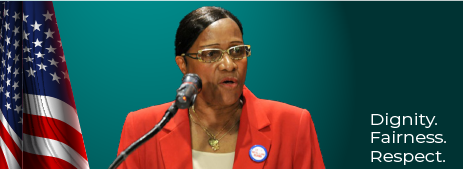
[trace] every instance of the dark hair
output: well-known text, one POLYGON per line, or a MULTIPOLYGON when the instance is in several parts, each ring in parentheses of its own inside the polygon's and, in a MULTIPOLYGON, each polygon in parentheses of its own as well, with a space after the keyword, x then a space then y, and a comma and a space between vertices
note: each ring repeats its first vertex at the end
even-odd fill
POLYGON ((191 47, 194 43, 202 31, 208 27, 209 25, 218 20, 225 18, 229 18, 236 22, 239 27, 242 34, 243 34, 243 29, 241 24, 239 20, 232 14, 229 11, 219 7, 201 7, 191 12, 184 17, 180 22, 179 26, 177 30, 175 42, 175 52, 176 56, 180 56, 182 53, 186 53, 191 47))

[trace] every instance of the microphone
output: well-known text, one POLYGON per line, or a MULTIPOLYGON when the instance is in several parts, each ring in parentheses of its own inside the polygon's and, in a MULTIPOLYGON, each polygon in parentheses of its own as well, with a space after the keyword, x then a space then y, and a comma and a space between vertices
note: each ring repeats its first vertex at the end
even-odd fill
POLYGON ((179 109, 183 109, 188 108, 192 105, 193 105, 197 95, 201 90, 202 88, 202 82, 198 75, 196 74, 188 73, 182 78, 182 82, 181 86, 177 89, 177 94, 175 102, 179 109))

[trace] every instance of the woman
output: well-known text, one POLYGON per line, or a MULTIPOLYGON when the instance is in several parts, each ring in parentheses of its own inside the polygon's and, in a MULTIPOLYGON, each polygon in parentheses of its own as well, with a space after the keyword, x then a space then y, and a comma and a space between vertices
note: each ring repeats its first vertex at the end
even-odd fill
MULTIPOLYGON (((180 109, 168 124, 153 138, 136 150, 122 163, 120 168, 185 168, 204 169, 215 168, 226 169, 237 168, 241 169, 248 168, 324 168, 323 162, 312 120, 308 111, 283 103, 256 98, 244 85, 247 68, 247 60, 251 53, 251 47, 243 42, 243 29, 238 19, 228 11, 217 7, 202 7, 186 15, 180 23, 176 37, 176 63, 183 74, 190 73, 197 73, 202 80, 202 91, 198 94, 195 104, 189 109, 180 109)), ((152 128, 161 118, 172 102, 139 110, 128 115, 123 128, 118 154, 152 128)))

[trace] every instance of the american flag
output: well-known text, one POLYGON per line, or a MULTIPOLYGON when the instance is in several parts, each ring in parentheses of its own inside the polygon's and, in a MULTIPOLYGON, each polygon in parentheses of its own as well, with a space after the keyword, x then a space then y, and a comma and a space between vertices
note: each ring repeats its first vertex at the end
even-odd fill
POLYGON ((0 169, 9 168, 13 169, 20 168, 89 168, 89 166, 71 87, 67 68, 52 2, 3 2, 4 10, 0 12, 1 21, 0 48, 2 56, 2 62, 0 66, 0 91, 1 111, 0 116, 1 120, 0 133, 0 169))

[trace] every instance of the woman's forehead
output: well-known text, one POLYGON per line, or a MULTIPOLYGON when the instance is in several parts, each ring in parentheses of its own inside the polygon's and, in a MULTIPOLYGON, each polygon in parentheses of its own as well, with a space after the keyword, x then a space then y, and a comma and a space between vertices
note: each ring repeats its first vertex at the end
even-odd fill
POLYGON ((217 21, 208 26, 198 37, 199 45, 201 46, 214 43, 222 44, 223 43, 227 43, 227 44, 234 41, 243 41, 242 38, 242 34, 238 26, 232 19, 228 18, 224 18, 217 21))

